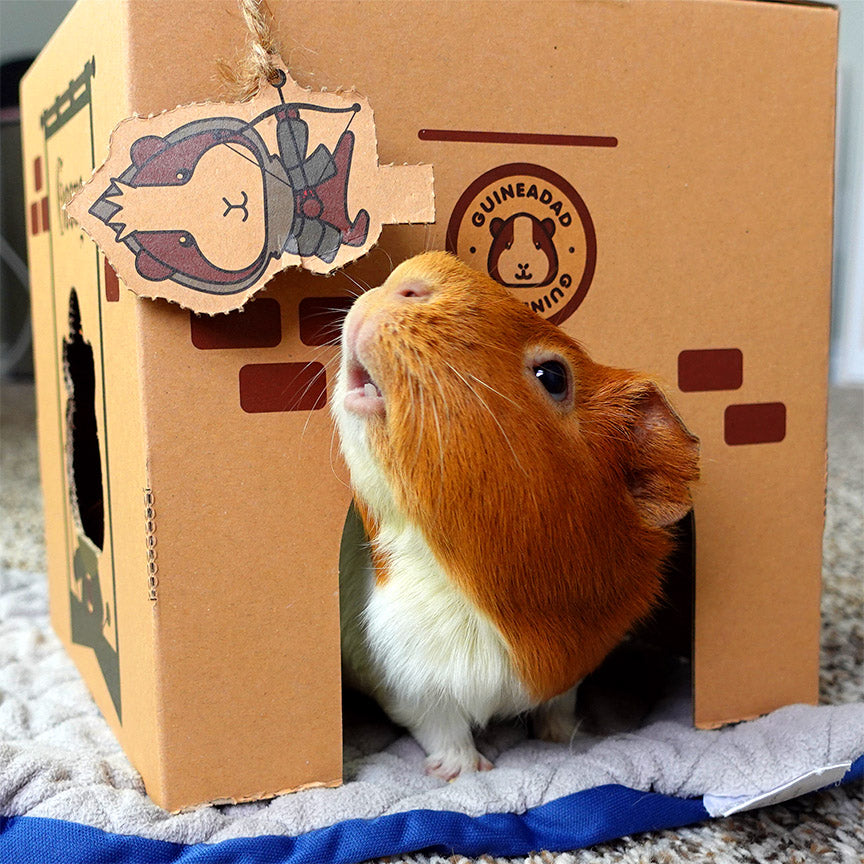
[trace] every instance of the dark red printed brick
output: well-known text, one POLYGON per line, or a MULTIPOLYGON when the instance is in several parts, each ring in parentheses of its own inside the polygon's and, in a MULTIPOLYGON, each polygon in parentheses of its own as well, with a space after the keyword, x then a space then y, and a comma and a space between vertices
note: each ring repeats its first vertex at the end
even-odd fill
POLYGON ((728 390, 734 390, 741 387, 743 379, 743 355, 739 349, 705 349, 703 350, 686 350, 679 353, 678 360, 678 387, 683 392, 694 392, 728 390))
POLYGON ((265 348, 278 346, 282 338, 280 306, 277 300, 265 297, 250 301, 241 309, 229 313, 210 316, 190 313, 191 339, 194 347, 205 350, 216 349, 265 348))
POLYGON ((783 402, 729 405, 726 409, 724 416, 724 437, 726 444, 734 446, 739 445, 773 443, 782 441, 786 434, 786 406, 783 402))
POLYGON ((40 214, 40 210, 38 202, 32 202, 30 210, 30 227, 31 235, 38 235, 40 228, 39 220, 40 214))
POLYGON ((104 261, 104 275, 106 300, 109 302, 119 302, 119 281, 116 272, 106 258, 104 261))
POLYGON ((319 346, 337 343, 341 333, 342 324, 347 313, 354 301, 353 297, 309 297, 302 300, 299 305, 299 332, 301 341, 307 346, 319 346))
POLYGON ((41 156, 37 156, 34 160, 33 168, 34 180, 34 188, 36 192, 40 192, 42 188, 42 160, 41 156))
POLYGON ((48 231, 50 226, 49 219, 49 204, 48 197, 46 196, 41 199, 41 227, 43 231, 48 231))
POLYGON ((327 402, 326 375, 324 368, 319 362, 306 363, 249 364, 241 368, 239 376, 240 402, 242 409, 248 413, 259 413, 318 410, 325 407, 327 402))

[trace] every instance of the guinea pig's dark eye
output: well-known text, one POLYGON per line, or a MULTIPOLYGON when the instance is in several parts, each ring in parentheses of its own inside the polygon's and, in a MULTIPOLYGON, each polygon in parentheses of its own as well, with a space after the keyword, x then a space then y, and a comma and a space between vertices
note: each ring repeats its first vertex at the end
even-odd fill
POLYGON ((566 368, 562 362, 555 360, 550 360, 534 366, 533 370, 536 377, 554 401, 562 401, 568 396, 568 378, 566 368))
POLYGON ((175 176, 178 181, 183 181, 187 180, 190 175, 189 169, 182 168, 177 171, 175 176))

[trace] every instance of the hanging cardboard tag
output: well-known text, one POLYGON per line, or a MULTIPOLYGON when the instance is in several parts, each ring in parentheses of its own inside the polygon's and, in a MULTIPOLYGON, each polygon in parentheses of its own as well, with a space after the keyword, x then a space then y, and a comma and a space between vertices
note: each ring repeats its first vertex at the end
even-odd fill
POLYGON ((432 166, 379 166, 372 110, 367 101, 353 93, 321 93, 303 89, 280 68, 278 84, 264 84, 252 100, 241 103, 207 103, 182 106, 151 117, 122 120, 112 134, 108 159, 66 206, 67 211, 98 244, 126 286, 141 297, 162 297, 194 311, 212 314, 239 308, 279 270, 296 265, 317 273, 329 273, 366 253, 377 241, 383 224, 435 221, 432 166))

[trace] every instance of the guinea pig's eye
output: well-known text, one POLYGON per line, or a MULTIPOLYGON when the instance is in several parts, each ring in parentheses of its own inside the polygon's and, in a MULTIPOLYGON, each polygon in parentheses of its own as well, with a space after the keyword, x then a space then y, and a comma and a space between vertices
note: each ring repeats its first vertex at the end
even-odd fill
POLYGON ((175 176, 178 181, 185 181, 190 175, 189 169, 183 168, 177 171, 175 176))
POLYGON ((568 376, 566 367, 562 362, 555 360, 549 360, 534 366, 533 369, 535 376, 553 400, 560 402, 567 398, 568 392, 568 376))
POLYGON ((541 246, 540 242, 535 242, 535 248, 539 250, 541 247, 541 246))

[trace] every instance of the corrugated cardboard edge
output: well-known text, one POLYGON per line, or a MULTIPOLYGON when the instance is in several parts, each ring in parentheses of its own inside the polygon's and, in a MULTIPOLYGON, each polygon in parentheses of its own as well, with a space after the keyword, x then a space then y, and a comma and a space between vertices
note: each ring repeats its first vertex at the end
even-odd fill
POLYGON ((183 807, 169 811, 173 814, 192 812, 206 806, 215 806, 232 805, 272 799, 280 796, 317 788, 338 788, 344 783, 340 778, 334 780, 311 782, 292 787, 281 789, 275 792, 257 793, 251 795, 234 798, 229 797, 213 799, 207 802, 183 807))

